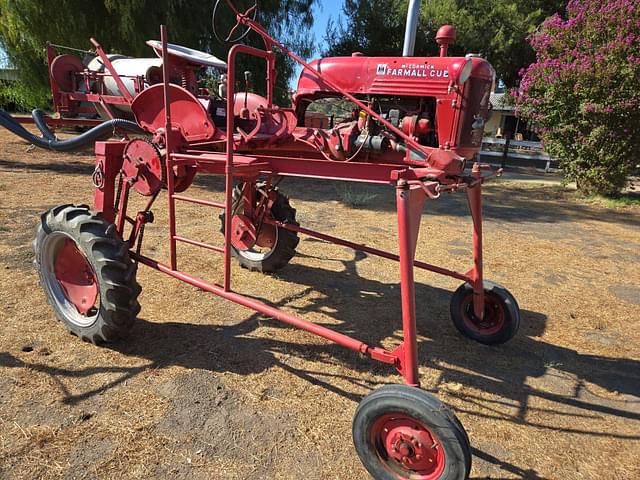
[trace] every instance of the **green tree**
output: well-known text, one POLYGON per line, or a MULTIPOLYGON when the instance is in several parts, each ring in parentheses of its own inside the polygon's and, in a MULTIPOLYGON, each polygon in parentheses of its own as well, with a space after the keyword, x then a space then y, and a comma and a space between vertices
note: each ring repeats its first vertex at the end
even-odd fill
MULTIPOLYGON (((501 79, 509 86, 516 84, 518 70, 527 66, 535 59, 534 52, 525 39, 547 16, 563 9, 564 1, 552 0, 509 1, 501 0, 426 0, 421 7, 415 51, 416 55, 436 55, 438 51, 434 35, 442 24, 451 24, 455 26, 458 38, 456 44, 449 49, 451 55, 463 55, 467 53, 480 53, 492 63, 501 79)), ((349 54, 354 51, 361 51, 368 55, 401 55, 408 0, 344 0, 343 11, 347 21, 343 24, 332 22, 325 40, 328 46, 326 54, 337 55, 349 54)))
MULTIPOLYGON (((211 19, 213 1, 193 2, 186 0, 59 0, 54 2, 37 0, 0 0, 0 43, 5 49, 12 63, 19 69, 21 81, 13 86, 14 100, 25 105, 40 105, 48 103, 49 94, 48 77, 44 47, 47 41, 82 49, 90 49, 89 37, 95 37, 108 52, 116 52, 132 56, 149 56, 153 54, 144 41, 159 38, 159 24, 167 23, 171 42, 210 52, 224 59, 229 45, 222 45, 212 36, 211 19)), ((258 19, 266 28, 304 56, 311 54, 311 45, 307 35, 302 34, 312 25, 311 7, 316 0, 266 0, 259 3, 258 19)), ((280 98, 286 97, 287 81, 293 71, 293 64, 280 61, 277 88, 280 98)), ((265 78, 263 62, 248 62, 243 58, 244 65, 239 68, 240 73, 246 68, 256 71, 255 78, 265 78)), ((262 47, 261 40, 251 33, 245 42, 262 47)), ((251 3, 235 0, 235 4, 240 8, 251 3)))
POLYGON ((625 186, 628 175, 637 162, 640 149, 640 0, 573 0, 568 3, 566 18, 556 15, 548 19, 530 40, 536 52, 536 61, 525 71, 516 96, 518 113, 536 125, 542 137, 546 151, 560 160, 566 178, 577 181, 580 190, 588 194, 616 195, 625 186))

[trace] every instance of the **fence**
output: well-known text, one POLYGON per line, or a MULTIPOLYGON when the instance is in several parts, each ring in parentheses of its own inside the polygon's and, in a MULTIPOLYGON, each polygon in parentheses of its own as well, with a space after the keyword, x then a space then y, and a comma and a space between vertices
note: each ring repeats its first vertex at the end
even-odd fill
POLYGON ((558 164, 557 160, 551 157, 545 153, 540 142, 496 138, 488 137, 484 137, 483 142, 482 149, 479 154, 481 160, 491 163, 500 163, 503 168, 506 166, 531 166, 542 168, 547 172, 552 168, 556 168, 558 164))

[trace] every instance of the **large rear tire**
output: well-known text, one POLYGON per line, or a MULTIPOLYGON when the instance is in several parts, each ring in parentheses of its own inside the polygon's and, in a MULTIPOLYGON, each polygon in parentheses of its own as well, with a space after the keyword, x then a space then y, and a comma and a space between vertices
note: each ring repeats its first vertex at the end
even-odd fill
POLYGON ((53 208, 41 215, 33 244, 35 253, 35 264, 44 292, 56 315, 65 325, 69 331, 84 340, 96 343, 113 341, 126 336, 141 308, 137 299, 141 289, 135 278, 136 267, 128 255, 129 246, 118 235, 113 224, 108 223, 84 206, 62 205, 53 208))

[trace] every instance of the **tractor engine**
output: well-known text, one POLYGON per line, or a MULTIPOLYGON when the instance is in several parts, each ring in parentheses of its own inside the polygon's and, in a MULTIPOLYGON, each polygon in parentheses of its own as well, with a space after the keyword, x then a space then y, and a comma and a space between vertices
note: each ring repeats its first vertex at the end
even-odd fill
MULTIPOLYGON (((452 26, 444 26, 439 30, 436 38, 441 47, 441 57, 366 57, 356 52, 350 57, 330 57, 312 61, 310 65, 333 84, 348 92, 421 146, 436 149, 429 157, 429 164, 437 163, 444 170, 457 175, 459 159, 471 159, 480 149, 485 124, 490 114, 489 98, 495 75, 493 68, 486 60, 471 54, 464 57, 446 57, 447 47, 456 36, 452 26)), ((386 125, 357 108, 350 110, 351 103, 342 101, 332 104, 332 99, 341 98, 321 77, 307 69, 301 73, 293 100, 299 126, 328 128, 329 144, 332 156, 339 160, 351 160, 366 155, 371 160, 382 154, 387 158, 401 158, 408 163, 427 161, 424 152, 408 146, 406 141, 386 125)))

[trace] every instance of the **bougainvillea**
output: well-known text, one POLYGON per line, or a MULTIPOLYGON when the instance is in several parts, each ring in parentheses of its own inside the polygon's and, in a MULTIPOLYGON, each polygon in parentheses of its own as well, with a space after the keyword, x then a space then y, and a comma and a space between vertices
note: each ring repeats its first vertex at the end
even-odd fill
POLYGON ((625 186, 629 174, 640 161, 640 0, 573 0, 567 3, 566 20, 557 15, 548 18, 528 40, 536 52, 536 62, 521 72, 522 80, 516 93, 517 113, 531 122, 539 132, 547 152, 559 159, 567 179, 577 181, 579 189, 587 193, 615 195, 625 186))

